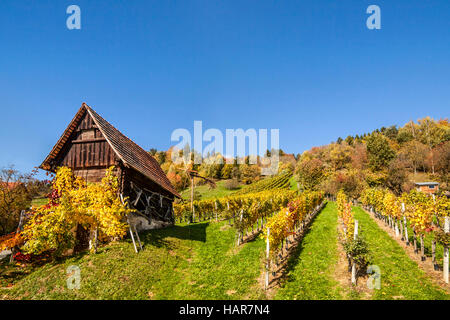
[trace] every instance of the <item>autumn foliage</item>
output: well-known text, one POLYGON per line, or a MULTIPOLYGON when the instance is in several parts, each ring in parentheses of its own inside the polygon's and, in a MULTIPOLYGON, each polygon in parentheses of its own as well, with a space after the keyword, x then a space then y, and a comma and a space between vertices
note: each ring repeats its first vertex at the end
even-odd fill
POLYGON ((56 255, 61 255, 65 250, 73 248, 76 242, 75 231, 78 225, 82 226, 93 234, 97 233, 99 241, 106 241, 120 238, 126 235, 127 225, 124 218, 132 211, 123 204, 119 197, 119 187, 118 180, 114 173, 114 167, 109 168, 101 182, 97 184, 87 184, 83 179, 75 177, 70 168, 60 167, 57 172, 52 184, 53 190, 49 197, 49 204, 33 208, 29 218, 26 223, 22 232, 16 235, 6 243, 7 248, 23 244, 20 249, 23 253, 36 255, 46 252, 51 252, 56 255))

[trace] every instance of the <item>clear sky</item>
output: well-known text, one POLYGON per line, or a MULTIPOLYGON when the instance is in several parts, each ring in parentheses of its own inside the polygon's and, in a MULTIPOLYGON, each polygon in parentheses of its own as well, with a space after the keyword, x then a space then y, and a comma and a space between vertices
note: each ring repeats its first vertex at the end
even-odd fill
POLYGON ((313 146, 327 144, 339 137, 367 132, 382 126, 399 125, 428 115, 437 118, 448 118, 450 107, 450 0, 422 0, 311 0, 281 1, 249 0, 120 1, 0 0, 0 167, 14 163, 19 170, 28 171, 41 163, 84 101, 143 148, 167 149, 171 145, 170 136, 175 128, 193 129, 193 120, 202 120, 204 128, 280 129, 280 147, 287 152, 300 153, 313 146), (68 30, 66 26, 66 7, 76 3, 81 9, 81 30, 68 30), (381 30, 370 30, 366 27, 367 7, 376 3, 381 9, 381 30))

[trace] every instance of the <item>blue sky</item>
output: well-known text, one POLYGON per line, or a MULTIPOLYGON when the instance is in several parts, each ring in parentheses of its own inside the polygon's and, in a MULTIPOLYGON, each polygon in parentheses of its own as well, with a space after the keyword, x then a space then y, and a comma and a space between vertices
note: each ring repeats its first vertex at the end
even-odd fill
POLYGON ((155 1, 139 0, 117 1, 1 0, 0 5, 0 167, 14 163, 19 170, 28 171, 40 164, 83 102, 87 103, 114 125, 144 148, 166 149, 171 145, 170 136, 175 128, 193 129, 193 120, 202 120, 204 128, 280 129, 280 145, 287 152, 300 153, 312 146, 326 144, 340 136, 368 132, 379 127, 394 124, 400 125, 427 115, 437 118, 450 116, 450 1, 398 0, 394 1, 366 0, 227 1, 197 0, 173 1, 163 0, 155 1), (366 9, 371 3, 381 7, 382 30, 366 29, 366 9), (82 30, 66 29, 66 7, 76 3, 81 9, 82 30))

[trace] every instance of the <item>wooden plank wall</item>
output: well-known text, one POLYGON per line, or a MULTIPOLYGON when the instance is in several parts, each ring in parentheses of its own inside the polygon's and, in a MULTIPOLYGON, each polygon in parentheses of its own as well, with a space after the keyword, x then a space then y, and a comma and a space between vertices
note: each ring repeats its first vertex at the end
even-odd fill
POLYGON ((117 158, 114 152, 92 120, 90 116, 86 113, 78 126, 70 138, 70 140, 66 145, 56 160, 57 166, 66 166, 72 168, 75 174, 84 178, 90 182, 96 182, 104 176, 104 169, 117 164, 117 158), (88 173, 86 170, 93 171, 88 173))

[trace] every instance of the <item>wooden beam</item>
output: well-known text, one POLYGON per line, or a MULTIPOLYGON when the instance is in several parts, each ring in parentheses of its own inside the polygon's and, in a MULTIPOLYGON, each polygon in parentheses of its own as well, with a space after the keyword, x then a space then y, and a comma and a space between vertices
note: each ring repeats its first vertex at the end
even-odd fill
POLYGON ((106 142, 107 140, 103 138, 96 138, 92 139, 78 140, 72 140, 71 142, 74 144, 84 143, 101 142, 106 142))

